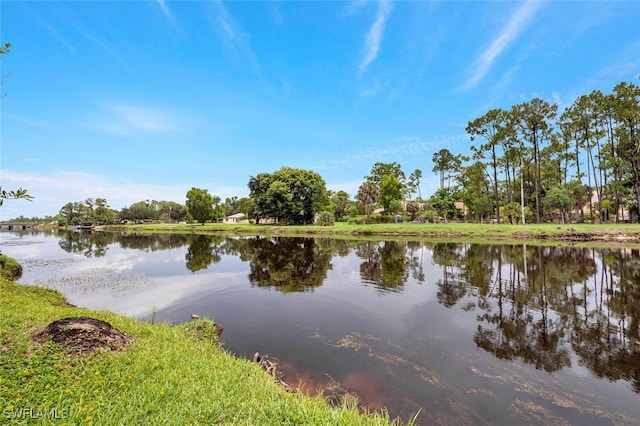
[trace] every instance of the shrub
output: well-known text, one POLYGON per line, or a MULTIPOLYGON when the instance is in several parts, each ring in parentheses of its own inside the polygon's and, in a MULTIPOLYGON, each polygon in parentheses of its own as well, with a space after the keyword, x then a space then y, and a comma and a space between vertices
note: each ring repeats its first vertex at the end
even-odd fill
POLYGON ((331 212, 325 211, 319 213, 316 219, 316 225, 323 226, 333 226, 335 222, 335 220, 334 216, 331 212))
POLYGON ((360 225, 365 223, 366 219, 366 217, 364 216, 353 216, 348 219, 348 224, 353 224, 360 225))

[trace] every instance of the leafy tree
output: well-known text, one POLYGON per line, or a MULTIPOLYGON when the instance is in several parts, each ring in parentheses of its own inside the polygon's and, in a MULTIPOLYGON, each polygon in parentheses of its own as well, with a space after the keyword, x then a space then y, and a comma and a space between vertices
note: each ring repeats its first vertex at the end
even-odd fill
POLYGON ((158 201, 157 219, 162 221, 169 222, 181 222, 186 220, 188 216, 188 212, 186 206, 182 204, 176 202, 170 201, 158 201))
POLYGON ((386 163, 376 162, 372 168, 369 176, 365 177, 366 181, 375 184, 379 189, 380 187, 384 176, 394 176, 402 184, 404 189, 406 180, 406 176, 402 170, 401 166, 398 162, 386 163))
POLYGON ((60 208, 58 215, 63 218, 65 224, 69 224, 73 225, 78 224, 82 221, 81 208, 78 202, 73 203, 69 202, 60 208))
MULTIPOLYGON (((198 222, 202 225, 213 217, 214 213, 214 204, 216 201, 212 195, 207 190, 193 187, 186 193, 186 206, 189 214, 198 222)), ((219 203, 219 197, 214 197, 217 198, 219 203)))
POLYGON ((102 224, 110 224, 114 223, 118 214, 115 210, 111 209, 107 202, 107 200, 103 198, 96 198, 93 205, 91 220, 97 223, 102 224))
POLYGON ((348 193, 341 190, 330 194, 330 201, 335 207, 334 211, 335 221, 340 221, 350 214, 349 213, 352 202, 348 193))
POLYGON ((493 213, 491 203, 488 198, 489 190, 489 184, 483 164, 479 162, 476 162, 471 165, 463 169, 458 179, 462 187, 462 189, 458 195, 461 196, 462 200, 469 209, 471 214, 476 216, 480 219, 485 215, 493 213))
POLYGON ((558 187, 554 187, 547 191, 543 200, 543 204, 546 210, 551 214, 551 210, 557 209, 560 211, 562 223, 564 224, 568 221, 569 212, 573 207, 575 203, 574 199, 571 196, 566 189, 558 187))
POLYGON ((153 206, 154 202, 151 202, 148 200, 133 203, 131 206, 123 208, 120 213, 121 219, 134 221, 139 220, 152 219, 156 219, 156 212, 153 206))
MULTIPOLYGON (((454 156, 448 149, 444 148, 434 154, 432 158, 433 164, 434 162, 433 172, 440 174, 440 189, 445 188, 444 184, 445 180, 449 180, 455 173, 459 172, 464 157, 461 155, 454 156)), ((447 188, 451 187, 448 183, 447 188)))
POLYGON ((485 143, 477 147, 472 147, 475 159, 483 159, 487 151, 490 155, 489 163, 493 172, 493 188, 497 219, 498 223, 500 222, 500 205, 498 187, 498 173, 499 159, 497 151, 498 147, 503 143, 505 136, 506 117, 504 111, 500 109, 492 109, 483 116, 472 121, 467 126, 466 131, 470 136, 472 141, 479 137, 484 139, 485 143))
POLYGON ((402 209, 399 202, 402 198, 402 193, 403 185, 394 175, 383 175, 380 187, 380 194, 379 201, 387 213, 393 213, 398 210, 398 204, 402 209), (395 209, 391 207, 395 204, 395 209))
POLYGON ((420 184, 420 180, 422 176, 422 173, 420 169, 416 169, 409 175, 409 180, 407 185, 409 194, 414 194, 417 190, 418 194, 418 199, 421 199, 420 184))
POLYGON ((541 219, 541 197, 542 189, 540 183, 541 179, 540 166, 540 153, 542 145, 545 141, 550 139, 552 128, 551 120, 555 120, 557 109, 557 104, 551 104, 539 98, 535 98, 530 101, 514 106, 511 111, 513 122, 518 130, 523 140, 530 143, 534 170, 534 188, 536 212, 536 223, 540 223, 541 219))
POLYGON ((411 201, 407 203, 406 209, 407 213, 411 216, 411 220, 413 221, 420 210, 420 203, 419 203, 415 201, 411 201))
POLYGON ((620 141, 620 151, 630 168, 630 174, 629 179, 632 183, 633 190, 635 197, 634 204, 636 208, 640 207, 640 87, 632 83, 619 83, 614 89, 615 98, 616 100, 614 110, 616 120, 619 124, 616 130, 617 136, 620 141))
POLYGON ((445 223, 447 223, 449 217, 453 217, 455 213, 455 199, 452 192, 449 188, 439 188, 435 193, 429 200, 430 204, 439 212, 444 219, 445 223))
POLYGON ((365 207, 365 212, 367 216, 367 224, 369 221, 372 210, 373 205, 377 203, 380 196, 380 192, 378 188, 374 183, 370 182, 365 182, 359 187, 359 191, 356 197, 365 207))
POLYGON ((251 198, 247 197, 243 197, 238 200, 236 213, 244 213, 246 217, 252 217, 255 206, 254 202, 251 198))
POLYGON ((229 197, 225 198, 225 200, 222 206, 223 212, 225 216, 233 215, 234 214, 238 213, 239 198, 236 196, 232 196, 234 197, 229 197))
POLYGON ((250 191, 250 196, 255 204, 254 215, 257 219, 264 218, 275 218, 290 224, 313 224, 315 214, 321 211, 328 203, 326 184, 319 174, 314 172, 290 167, 283 167, 274 173, 260 173, 255 177, 251 177, 248 184, 250 191))

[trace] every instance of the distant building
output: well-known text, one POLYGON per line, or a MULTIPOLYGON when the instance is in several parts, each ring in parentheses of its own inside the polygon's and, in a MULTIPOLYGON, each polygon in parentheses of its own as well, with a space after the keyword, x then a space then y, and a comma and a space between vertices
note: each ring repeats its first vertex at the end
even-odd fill
POLYGON ((223 223, 228 224, 244 224, 249 223, 248 219, 244 213, 237 213, 232 215, 224 217, 222 221, 223 223))

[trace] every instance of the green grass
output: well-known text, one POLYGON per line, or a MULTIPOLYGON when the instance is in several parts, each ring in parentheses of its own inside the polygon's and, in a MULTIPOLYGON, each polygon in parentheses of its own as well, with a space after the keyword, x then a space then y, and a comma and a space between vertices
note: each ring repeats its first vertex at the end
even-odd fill
POLYGON ((91 311, 70 306, 58 292, 37 287, 20 285, 0 277, 0 423, 73 425, 84 424, 109 425, 210 425, 215 424, 250 425, 297 425, 304 424, 331 425, 387 424, 392 423, 386 414, 365 415, 351 408, 330 408, 323 399, 306 397, 299 393, 287 393, 278 385, 255 363, 235 358, 210 340, 197 338, 183 325, 152 324, 138 321, 104 311, 91 311), (110 322, 116 328, 135 337, 133 343, 119 352, 106 351, 71 357, 60 347, 52 343, 38 344, 31 337, 52 321, 69 316, 88 316, 110 322))
POLYGON ((19 278, 22 274, 22 268, 20 264, 16 260, 4 255, 0 254, 0 277, 10 280, 15 280, 19 278))
POLYGON ((109 230, 121 230, 145 232, 188 233, 210 233, 226 235, 269 235, 292 236, 318 236, 399 238, 426 239, 441 238, 461 240, 510 241, 533 240, 572 241, 584 239, 591 241, 621 242, 627 244, 640 242, 640 224, 529 224, 525 225, 464 223, 457 223, 420 224, 407 223, 381 224, 357 224, 337 223, 333 226, 295 226, 235 224, 164 224, 130 225, 105 228, 109 230))

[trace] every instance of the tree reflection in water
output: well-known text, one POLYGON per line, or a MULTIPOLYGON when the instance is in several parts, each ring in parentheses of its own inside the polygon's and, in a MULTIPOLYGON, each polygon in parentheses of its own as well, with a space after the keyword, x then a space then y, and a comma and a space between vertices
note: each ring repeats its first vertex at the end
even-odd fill
POLYGON ((359 270, 361 282, 375 285, 377 290, 403 292, 410 276, 417 283, 424 282, 423 258, 430 258, 443 275, 435 281, 437 302, 450 309, 458 308, 476 312, 477 326, 473 338, 476 345, 500 359, 521 361, 551 373, 572 365, 572 356, 595 375, 613 381, 624 380, 630 383, 635 392, 640 393, 640 251, 566 247, 547 247, 528 245, 500 245, 457 243, 434 243, 395 241, 357 241, 304 238, 228 238, 206 235, 124 235, 104 233, 67 233, 62 235, 58 245, 66 251, 90 257, 104 256, 110 244, 147 251, 162 250, 188 245, 185 266, 194 273, 220 261, 224 254, 233 255, 250 264, 248 278, 255 287, 268 287, 284 292, 308 292, 322 285, 335 257, 353 254, 361 259, 359 270))
POLYGON ((390 241, 379 242, 367 241, 359 245, 356 249, 356 255, 364 260, 360 265, 360 275, 363 281, 368 283, 372 283, 379 289, 387 291, 397 291, 406 283, 409 273, 409 269, 413 262, 415 268, 415 260, 408 249, 406 242, 390 241))
POLYGON ((283 292, 293 292, 308 291, 319 286, 324 282, 327 272, 331 267, 332 249, 312 238, 272 238, 256 237, 252 239, 246 239, 243 248, 243 258, 248 259, 250 263, 249 279, 252 284, 261 287, 272 287, 283 292))

